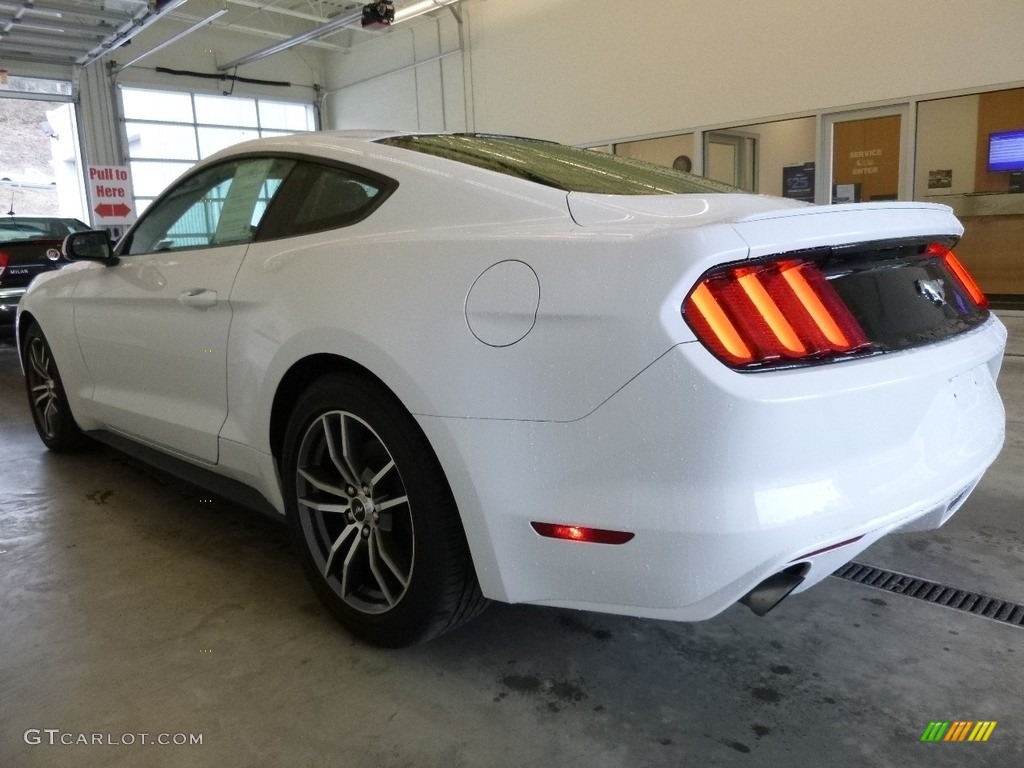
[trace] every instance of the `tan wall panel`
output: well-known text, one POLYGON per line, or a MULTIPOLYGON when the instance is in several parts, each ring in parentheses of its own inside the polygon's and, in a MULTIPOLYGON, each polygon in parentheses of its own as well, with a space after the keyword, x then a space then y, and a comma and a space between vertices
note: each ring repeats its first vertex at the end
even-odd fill
POLYGON ((622 137, 667 133, 687 126, 748 124, 752 118, 820 111, 936 93, 1024 81, 1024 56, 1019 55, 1024 18, 1024 1, 993 0, 980 4, 966 0, 864 0, 854 3, 789 0, 755 3, 727 0, 710 3, 651 0, 635 6, 616 0, 467 0, 476 128, 538 136, 573 143, 598 143, 622 137))
POLYGON ((917 126, 918 130, 916 154, 915 199, 941 202, 943 196, 960 195, 974 192, 976 163, 976 150, 978 131, 978 94, 960 97, 921 102, 918 107, 917 126), (951 171, 951 187, 928 189, 929 171, 951 171))

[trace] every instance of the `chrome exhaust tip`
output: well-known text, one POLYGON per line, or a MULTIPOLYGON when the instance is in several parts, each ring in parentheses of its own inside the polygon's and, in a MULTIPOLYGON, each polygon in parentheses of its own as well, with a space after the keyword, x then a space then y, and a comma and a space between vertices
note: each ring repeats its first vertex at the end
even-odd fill
POLYGON ((788 568, 767 578, 738 601, 747 606, 758 616, 763 616, 775 607, 797 587, 802 583, 807 569, 805 564, 788 568))

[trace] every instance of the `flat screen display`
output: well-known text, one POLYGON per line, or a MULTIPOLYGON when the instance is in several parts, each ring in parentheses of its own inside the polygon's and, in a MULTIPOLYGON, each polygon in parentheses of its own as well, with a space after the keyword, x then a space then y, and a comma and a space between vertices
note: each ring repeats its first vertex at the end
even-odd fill
POLYGON ((1016 172, 1024 170, 1024 129, 1008 131, 990 133, 987 168, 990 173, 1007 172, 1016 172))

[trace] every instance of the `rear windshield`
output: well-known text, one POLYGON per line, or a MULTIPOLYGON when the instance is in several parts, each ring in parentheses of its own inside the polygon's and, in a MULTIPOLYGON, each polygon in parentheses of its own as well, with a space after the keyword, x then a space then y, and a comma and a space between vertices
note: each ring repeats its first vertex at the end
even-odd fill
POLYGON ((69 219, 38 217, 34 218, 24 217, 0 219, 0 241, 8 242, 22 240, 51 239, 63 239, 66 235, 76 231, 86 231, 90 227, 75 219, 69 219))
POLYGON ((636 160, 595 151, 535 140, 511 137, 457 134, 399 136, 379 140, 381 144, 417 151, 531 181, 565 191, 617 195, 642 195, 739 192, 735 188, 702 177, 636 160))

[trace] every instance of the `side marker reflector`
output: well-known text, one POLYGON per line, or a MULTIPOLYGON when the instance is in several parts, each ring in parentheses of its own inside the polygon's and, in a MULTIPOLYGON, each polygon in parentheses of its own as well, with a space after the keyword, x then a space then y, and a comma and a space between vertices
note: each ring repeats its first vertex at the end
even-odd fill
POLYGON ((617 545, 626 543, 632 539, 635 534, 631 532, 591 528, 574 525, 558 524, 538 522, 530 522, 533 529, 543 537, 588 543, 593 543, 617 545))

